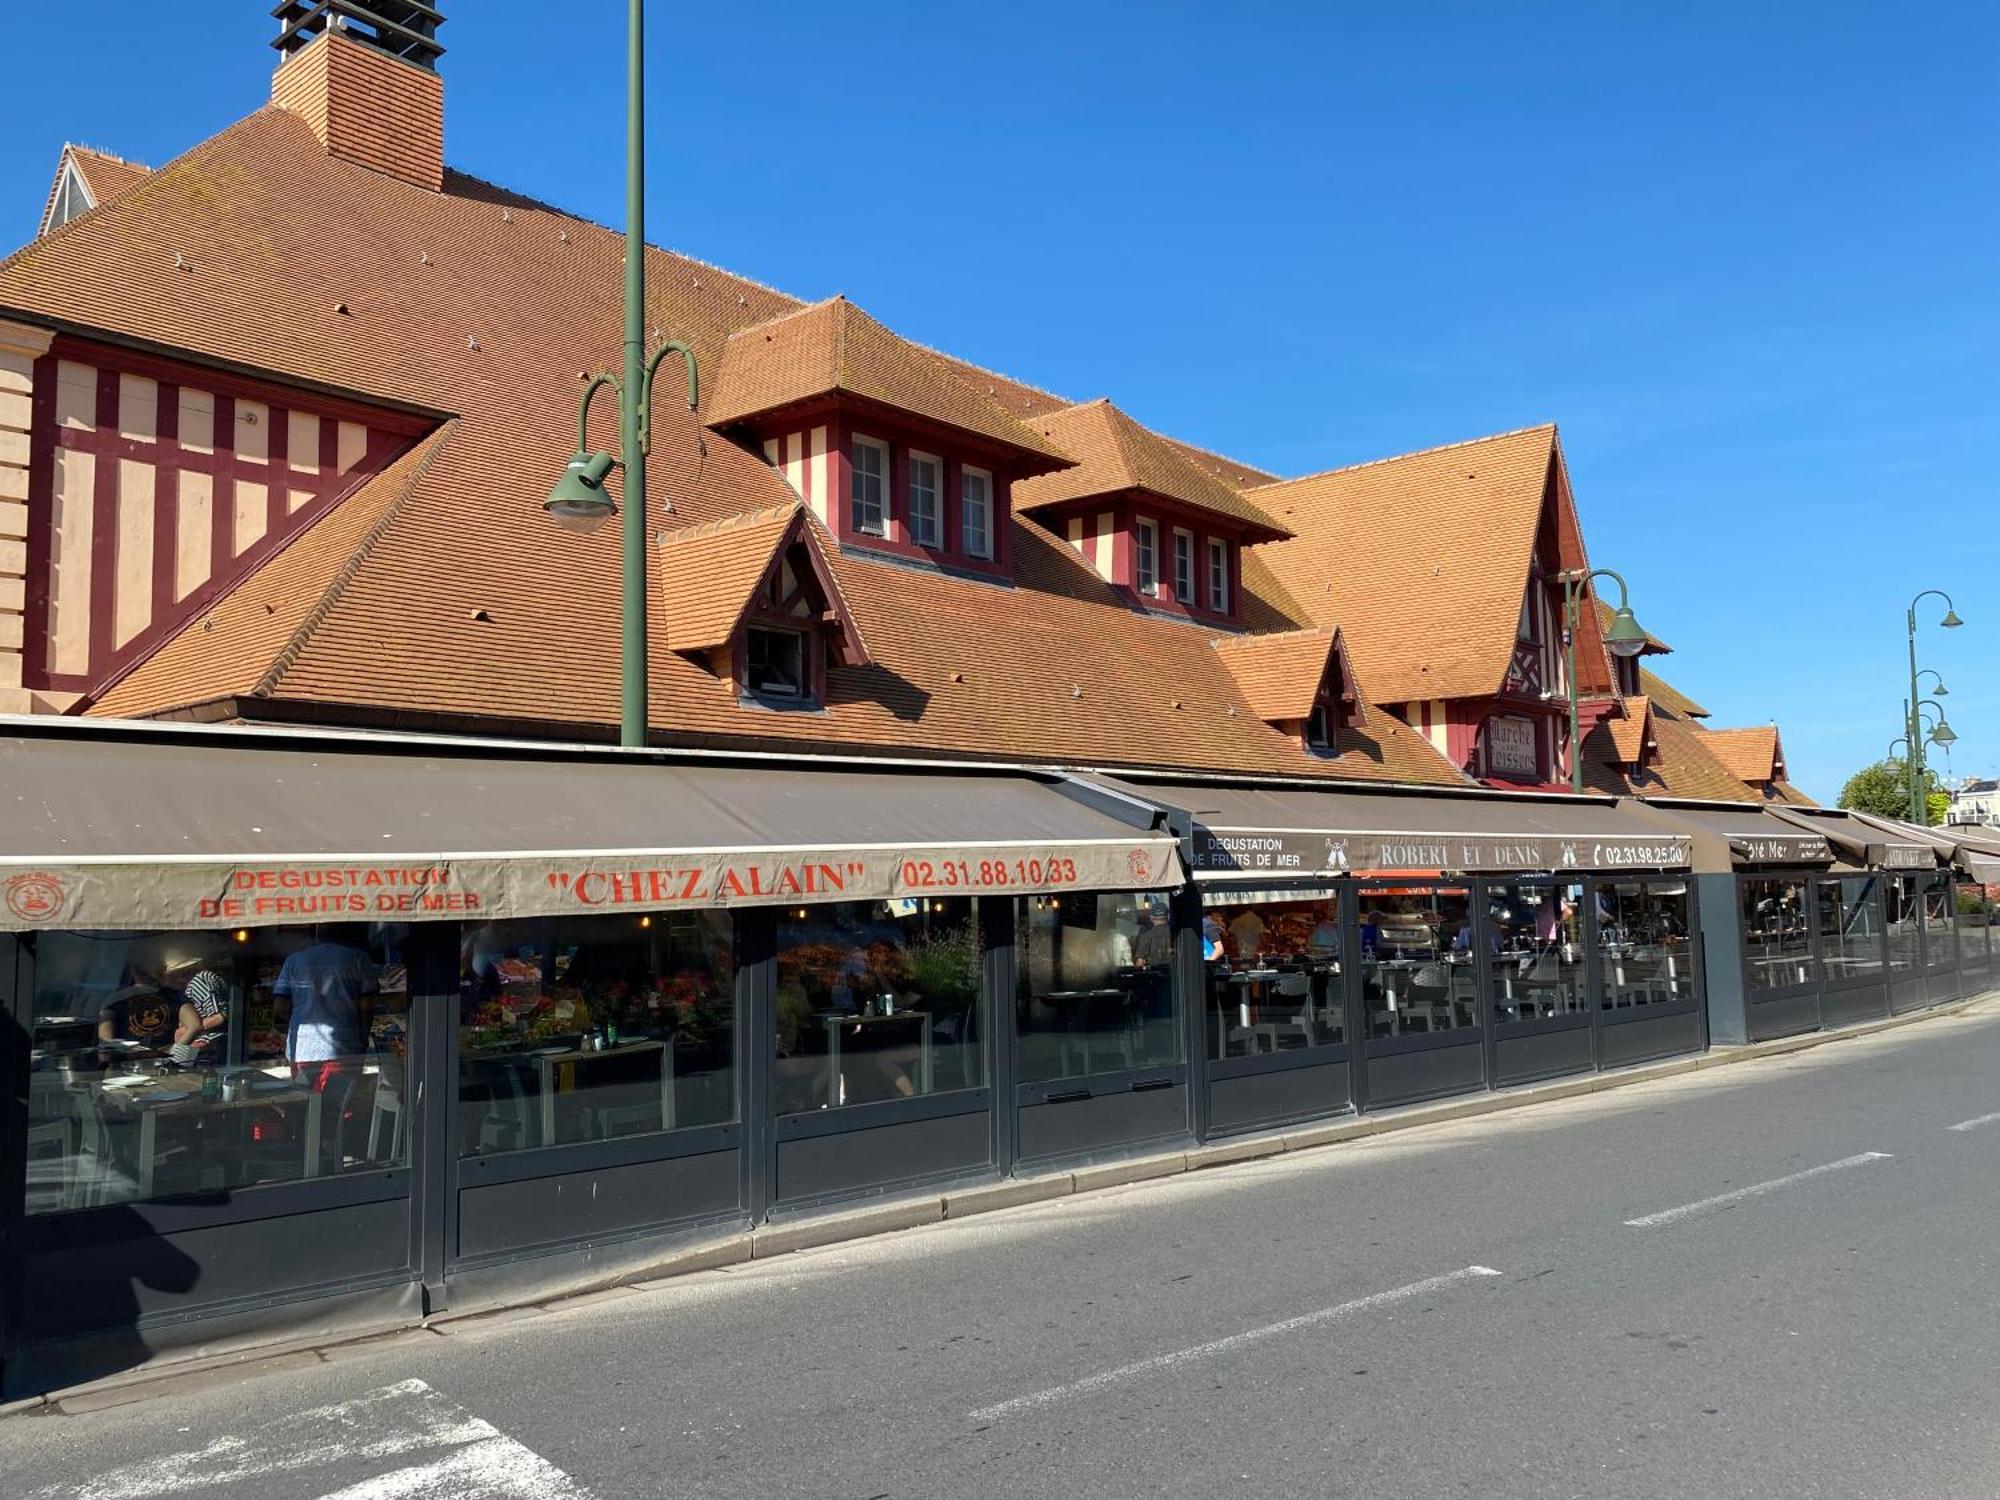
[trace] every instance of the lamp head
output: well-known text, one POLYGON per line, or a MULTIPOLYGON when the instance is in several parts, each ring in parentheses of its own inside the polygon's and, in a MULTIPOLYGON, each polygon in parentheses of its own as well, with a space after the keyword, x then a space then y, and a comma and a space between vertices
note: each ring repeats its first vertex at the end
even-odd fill
POLYGON ((1962 619, 1956 615, 1955 609, 1948 607, 1946 614, 1940 622, 1941 628, 1957 628, 1963 625, 1962 619))
POLYGON ((617 463, 608 453, 579 450, 568 463, 544 503, 544 510, 556 524, 566 530, 581 533, 592 531, 618 513, 618 505, 604 488, 604 482, 617 463))
POLYGON ((1606 643, 1613 654, 1622 658, 1636 657, 1643 652, 1649 643, 1649 638, 1645 630, 1638 624, 1629 606, 1621 605, 1615 613, 1605 636, 1606 643))
POLYGON ((1939 745, 1948 746, 1954 743, 1958 737, 1952 729, 1947 721, 1941 718, 1939 723, 1932 731, 1929 737, 1931 742, 1939 745))

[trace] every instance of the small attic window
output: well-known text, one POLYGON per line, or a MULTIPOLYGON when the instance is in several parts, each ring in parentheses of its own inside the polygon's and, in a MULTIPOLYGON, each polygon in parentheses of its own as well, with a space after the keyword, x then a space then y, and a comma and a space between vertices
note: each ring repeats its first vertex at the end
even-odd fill
POLYGON ((73 161, 65 161, 61 181, 54 196, 44 233, 57 228, 88 211, 95 206, 79 170, 73 161))
POLYGON ((1334 726, 1331 704, 1323 697, 1314 707, 1307 721, 1305 737, 1308 748, 1316 750, 1329 750, 1334 748, 1334 726))
POLYGON ((745 686, 755 696, 792 702, 805 701, 810 695, 804 635, 799 632, 753 626, 747 630, 745 656, 745 686))

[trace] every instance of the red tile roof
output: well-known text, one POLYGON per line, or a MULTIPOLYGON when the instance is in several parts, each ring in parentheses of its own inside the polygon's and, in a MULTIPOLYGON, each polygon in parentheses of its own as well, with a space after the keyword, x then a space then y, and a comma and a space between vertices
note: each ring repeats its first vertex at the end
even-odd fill
POLYGON ((1766 783, 1779 778, 1782 773, 1782 760, 1777 726, 1769 724, 1744 728, 1707 730, 1705 742, 1710 752, 1739 779, 1752 784, 1766 783))
POLYGON ((1253 712, 1269 723, 1306 720, 1311 714, 1329 670, 1335 671, 1341 688, 1352 684, 1337 630, 1304 630, 1289 632, 1216 638, 1213 643, 1253 712))
POLYGON ((1138 492, 1225 519, 1241 528, 1246 541, 1280 540, 1291 534, 1243 496, 1239 489, 1168 441, 1147 430, 1107 400, 1101 399, 1035 417, 1030 424, 1052 445, 1074 456, 1077 466, 1014 485, 1013 505, 1016 512, 1029 512, 1081 499, 1138 492))
POLYGON ((38 232, 47 234, 67 167, 73 164, 83 181, 93 207, 100 206, 150 175, 151 169, 111 154, 71 143, 64 146, 45 203, 38 232))
POLYGON ((1642 689, 1655 704, 1683 718, 1691 719, 1708 717, 1710 711, 1642 665, 1639 670, 1639 682, 1642 689))
MULTIPOLYGON (((311 716, 342 722, 605 736, 618 718, 620 546, 615 527, 584 539, 553 531, 540 509, 548 484, 574 445, 575 372, 615 364, 619 347, 622 237, 454 174, 437 194, 329 156, 296 117, 265 109, 160 170, 147 185, 0 263, 0 309, 186 351, 185 356, 449 416, 441 430, 333 511, 107 693, 98 712, 311 716)), ((1073 763, 1460 784, 1465 778, 1413 731, 1372 710, 1333 757, 1315 756, 1259 719, 1205 630, 1135 612, 1059 541, 1017 522, 1013 587, 834 550, 828 564, 868 643, 871 665, 835 668, 823 712, 771 713, 740 707, 729 684, 666 648, 649 662, 656 734, 675 743, 926 752, 1073 763)), ((658 404, 648 490, 656 513, 696 527, 797 504, 779 473, 737 444, 701 434, 708 416, 658 404)), ((781 295, 676 255, 649 255, 649 319, 713 370, 730 335, 797 308, 781 295)), ((593 443, 611 443, 611 414, 601 411, 593 443)), ((659 640, 675 629, 655 593, 659 640)), ((676 565, 655 553, 654 585, 676 565)))
POLYGON ((796 501, 764 510, 668 531, 662 536, 659 553, 661 610, 667 649, 682 652, 713 650, 729 644, 779 552, 797 543, 806 548, 817 580, 848 641, 844 656, 850 665, 866 665, 868 652, 826 560, 831 538, 823 540, 803 503, 796 501))

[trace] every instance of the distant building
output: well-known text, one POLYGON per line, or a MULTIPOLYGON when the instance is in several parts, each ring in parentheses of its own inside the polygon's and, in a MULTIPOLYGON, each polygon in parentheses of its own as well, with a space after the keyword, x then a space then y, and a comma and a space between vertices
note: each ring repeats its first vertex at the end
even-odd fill
POLYGON ((2000 779, 1968 779, 1952 793, 1946 820, 1948 824, 1975 824, 1987 826, 2000 826, 2000 779))

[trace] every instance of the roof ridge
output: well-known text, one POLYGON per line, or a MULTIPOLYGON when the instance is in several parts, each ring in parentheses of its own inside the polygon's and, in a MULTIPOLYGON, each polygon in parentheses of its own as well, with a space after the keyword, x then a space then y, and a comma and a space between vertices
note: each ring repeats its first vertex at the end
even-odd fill
POLYGON ((781 519, 789 519, 803 509, 805 502, 801 499, 795 499, 704 521, 670 528, 660 534, 658 542, 698 540, 734 529, 781 519))
POLYGON ((1429 447, 1353 464, 1339 466, 1289 478, 1283 478, 1264 484, 1245 487, 1247 492, 1295 484, 1453 450, 1543 431, 1556 432, 1557 424, 1552 421, 1429 447))
MULTIPOLYGON (((307 611, 267 668, 249 690, 248 697, 270 697, 309 644, 312 636, 338 604, 349 586, 395 520, 399 518, 449 438, 458 429, 460 418, 449 417, 427 441, 427 448, 404 481, 400 491, 371 526, 335 574, 320 599, 307 611)), ((299 536, 310 534, 310 527, 299 536)))

